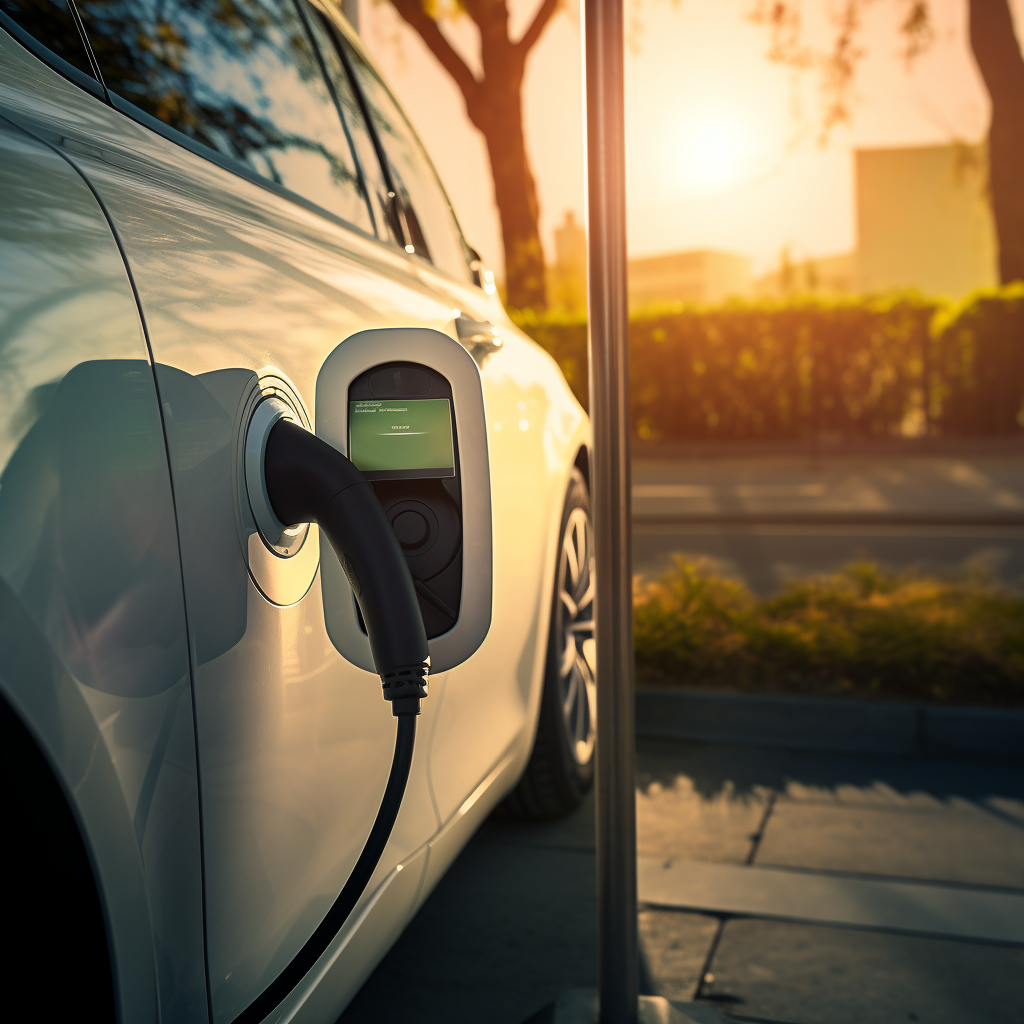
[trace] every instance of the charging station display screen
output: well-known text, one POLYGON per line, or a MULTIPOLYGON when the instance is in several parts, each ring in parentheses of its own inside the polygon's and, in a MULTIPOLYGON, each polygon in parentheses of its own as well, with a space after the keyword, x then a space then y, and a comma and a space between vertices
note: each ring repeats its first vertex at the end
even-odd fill
POLYGON ((357 468, 370 478, 451 477, 455 475, 450 404, 448 399, 399 399, 376 401, 351 401, 349 422, 350 458, 357 468))

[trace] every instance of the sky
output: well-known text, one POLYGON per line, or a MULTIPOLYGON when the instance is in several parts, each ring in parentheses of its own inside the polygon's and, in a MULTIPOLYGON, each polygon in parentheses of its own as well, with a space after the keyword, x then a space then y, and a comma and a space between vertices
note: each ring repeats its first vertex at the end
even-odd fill
MULTIPOLYGON (((821 144, 817 78, 801 77, 766 60, 767 33, 744 18, 752 0, 626 0, 630 37, 626 62, 627 204, 629 251, 633 256, 700 248, 739 252, 752 257, 755 274, 776 268, 783 248, 795 259, 849 252, 855 245, 853 154, 854 149, 981 141, 988 123, 988 102, 966 41, 967 0, 931 0, 936 39, 909 71, 901 60, 898 27, 906 0, 876 0, 868 5, 863 36, 865 56, 857 75, 852 122, 833 131, 825 146, 821 144)), ((501 277, 501 243, 485 146, 466 118, 461 94, 416 35, 404 25, 386 0, 360 0, 360 29, 364 42, 419 132, 449 192, 467 238, 501 277)), ((530 56, 524 89, 527 144, 540 198, 542 244, 553 259, 553 231, 570 209, 583 221, 584 183, 579 6, 565 2, 530 56)), ((467 17, 443 25, 448 38, 477 72, 478 34, 467 17)), ((823 43, 828 39, 830 0, 803 0, 808 39, 823 43)), ((520 35, 540 0, 509 0, 513 35, 520 35)), ((1011 0, 1020 39, 1024 37, 1024 0, 1011 0)))

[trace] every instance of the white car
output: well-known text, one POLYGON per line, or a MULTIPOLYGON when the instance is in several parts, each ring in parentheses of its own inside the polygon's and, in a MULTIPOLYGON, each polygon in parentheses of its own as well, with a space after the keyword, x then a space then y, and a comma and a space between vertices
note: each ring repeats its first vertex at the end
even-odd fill
POLYGON ((591 783, 594 740, 592 561, 587 489, 590 425, 553 361, 508 321, 489 276, 464 240, 443 188, 410 126, 337 9, 321 0, 0 0, 0 725, 5 762, 7 990, 28 994, 34 1019, 189 1022, 334 1021, 485 817, 504 798, 517 814, 554 815, 576 806, 591 783), (320 525, 287 521, 270 480, 268 439, 282 419, 349 457, 370 480, 396 561, 384 576, 405 586, 429 639, 430 673, 404 798, 381 858, 341 924, 336 909, 380 809, 395 750, 396 722, 381 694, 372 618, 320 525))

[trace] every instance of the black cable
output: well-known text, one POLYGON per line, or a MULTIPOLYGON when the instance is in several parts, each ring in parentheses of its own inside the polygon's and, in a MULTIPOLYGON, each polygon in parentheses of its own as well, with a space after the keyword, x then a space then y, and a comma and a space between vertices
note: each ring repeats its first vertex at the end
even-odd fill
POLYGON ((283 420, 276 423, 267 438, 263 458, 263 481, 275 515, 286 525, 308 522, 318 523, 337 554, 354 591, 367 628, 372 657, 383 686, 383 693, 398 721, 394 755, 388 782, 370 834, 342 891, 316 929, 280 975, 234 1019, 233 1024, 258 1024, 280 1004, 318 961, 347 920, 370 881, 390 837, 402 803, 410 771, 421 699, 427 696, 429 648, 413 583, 404 555, 380 503, 366 479, 346 457, 324 441, 294 423, 283 420))
POLYGON ((383 853, 397 818, 409 777, 414 745, 416 718, 415 713, 402 713, 397 716, 398 722, 395 750, 390 775, 378 813, 362 851, 340 894, 320 924, 290 963, 274 982, 234 1019, 233 1024, 255 1024, 265 1018, 296 986, 317 961, 343 926, 366 887, 383 853))

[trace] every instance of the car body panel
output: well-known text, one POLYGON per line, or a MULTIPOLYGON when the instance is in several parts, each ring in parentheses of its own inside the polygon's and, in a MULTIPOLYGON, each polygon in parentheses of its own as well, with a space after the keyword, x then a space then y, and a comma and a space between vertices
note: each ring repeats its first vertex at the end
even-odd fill
POLYGON ((198 794, 184 609, 171 489, 154 379, 131 286, 111 231, 93 194, 67 159, 0 119, 0 344, 4 417, 0 440, 0 630, 3 634, 0 685, 47 755, 70 800, 92 856, 114 956, 116 997, 126 1020, 158 1011, 176 1020, 208 1020, 203 951, 198 794))
POLYGON ((269 369, 289 380, 316 424, 315 380, 329 353, 358 331, 384 327, 428 327, 458 339, 457 317, 494 323, 502 345, 466 345, 478 364, 483 385, 492 478, 493 618, 485 642, 465 663, 430 679, 407 795, 387 849, 352 918, 287 1003, 301 1019, 326 1019, 315 1006, 339 1013, 485 815, 515 783, 530 755, 543 673, 561 505, 576 453, 589 442, 589 426, 553 361, 510 324, 498 300, 268 187, 182 147, 76 88, 0 32, 0 111, 65 154, 95 189, 113 224, 139 296, 154 357, 174 483, 188 614, 202 799, 208 970, 215 1021, 229 1021, 282 971, 342 888, 373 820, 390 765, 395 729, 375 676, 341 659, 326 633, 320 578, 292 605, 276 606, 253 583, 237 528, 237 414, 254 376, 269 369))

